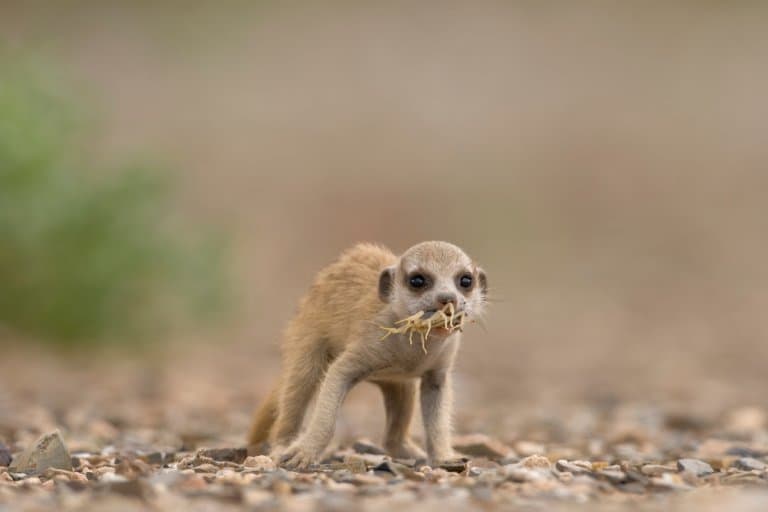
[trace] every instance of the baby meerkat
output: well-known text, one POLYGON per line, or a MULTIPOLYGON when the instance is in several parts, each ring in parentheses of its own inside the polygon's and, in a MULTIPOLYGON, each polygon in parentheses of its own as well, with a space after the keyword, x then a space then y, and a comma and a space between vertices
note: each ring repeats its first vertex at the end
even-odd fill
POLYGON ((332 438, 338 412, 347 393, 358 382, 366 380, 379 386, 383 394, 386 413, 385 448, 392 456, 402 458, 427 458, 434 464, 454 458, 450 437, 452 398, 450 374, 460 341, 460 331, 453 323, 431 327, 423 348, 407 334, 390 329, 384 340, 381 330, 414 315, 426 318, 439 312, 462 316, 470 321, 482 314, 486 302, 487 284, 485 273, 458 247, 446 242, 430 241, 415 245, 398 257, 385 248, 370 244, 360 244, 347 251, 335 262, 319 273, 285 332, 282 344, 283 372, 278 383, 257 412, 249 438, 250 446, 269 441, 275 453, 286 467, 304 468, 317 460, 332 438), (426 455, 410 438, 409 429, 415 404, 418 380, 426 443, 426 455), (299 434, 308 404, 316 394, 318 399, 306 429, 299 434))

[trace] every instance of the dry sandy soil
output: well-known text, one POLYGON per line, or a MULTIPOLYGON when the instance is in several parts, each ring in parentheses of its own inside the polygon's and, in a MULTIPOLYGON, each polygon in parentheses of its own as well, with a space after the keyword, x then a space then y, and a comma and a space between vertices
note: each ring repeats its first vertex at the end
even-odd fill
POLYGON ((768 496, 768 414, 764 408, 744 407, 713 411, 604 399, 546 407, 539 404, 518 405, 499 399, 460 401, 456 417, 455 448, 466 456, 466 462, 436 469, 414 460, 391 461, 376 445, 384 418, 374 390, 361 385, 345 404, 334 444, 321 464, 301 473, 280 469, 270 458, 247 452, 243 443, 249 416, 265 387, 258 363, 244 364, 238 351, 191 350, 139 362, 66 362, 29 351, 8 353, 0 399, 0 510, 207 510, 245 507, 254 510, 390 510, 393 506, 408 510, 487 508, 545 510, 583 506, 591 510, 619 508, 681 510, 763 510, 768 496), (58 447, 58 438, 45 439, 43 451, 52 457, 28 466, 23 451, 33 449, 39 436, 59 430, 65 448, 58 447))

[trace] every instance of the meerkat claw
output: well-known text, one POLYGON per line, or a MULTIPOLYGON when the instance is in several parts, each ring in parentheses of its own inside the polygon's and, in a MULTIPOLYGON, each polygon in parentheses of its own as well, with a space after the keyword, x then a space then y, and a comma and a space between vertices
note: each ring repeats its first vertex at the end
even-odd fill
POLYGON ((280 459, 280 464, 287 468, 300 470, 307 469, 310 464, 314 463, 317 458, 317 454, 313 451, 299 446, 291 447, 284 453, 280 459))

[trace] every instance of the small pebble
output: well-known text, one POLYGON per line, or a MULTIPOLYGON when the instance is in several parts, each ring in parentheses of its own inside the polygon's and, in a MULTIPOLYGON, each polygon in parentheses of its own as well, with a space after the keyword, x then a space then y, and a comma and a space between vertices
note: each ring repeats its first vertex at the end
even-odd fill
POLYGON ((569 472, 573 474, 583 474, 588 473, 592 471, 592 465, 587 461, 572 461, 570 462, 562 459, 557 461, 556 468, 560 471, 564 471, 569 472))
POLYGON ((258 471, 274 471, 276 468, 276 464, 273 459, 268 456, 262 455, 258 455, 256 456, 251 456, 247 457, 243 463, 243 467, 254 469, 258 471))
POLYGON ((678 470, 676 466, 672 466, 653 464, 646 464, 641 467, 641 471, 644 475, 651 476, 659 476, 665 473, 671 472, 675 472, 678 470))
POLYGON ((679 471, 697 476, 702 476, 710 474, 714 472, 713 468, 707 463, 697 459, 686 458, 678 460, 677 465, 679 471))
POLYGON ((551 463, 546 457, 539 455, 532 455, 522 459, 518 464, 521 468, 522 467, 529 469, 551 469, 551 463))

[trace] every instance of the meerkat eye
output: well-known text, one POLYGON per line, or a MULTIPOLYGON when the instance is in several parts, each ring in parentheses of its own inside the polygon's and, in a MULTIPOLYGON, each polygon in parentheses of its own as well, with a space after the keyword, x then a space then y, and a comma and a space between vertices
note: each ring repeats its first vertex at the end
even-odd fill
POLYGON ((417 289, 423 288, 426 284, 426 279, 423 275, 419 274, 413 274, 409 279, 409 284, 412 288, 417 289))
POLYGON ((462 275, 459 279, 459 284, 462 288, 467 289, 471 288, 473 283, 473 280, 471 275, 465 274, 466 275, 462 275))

